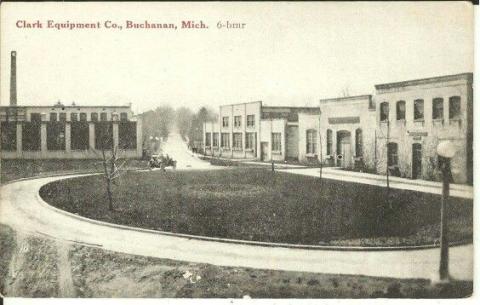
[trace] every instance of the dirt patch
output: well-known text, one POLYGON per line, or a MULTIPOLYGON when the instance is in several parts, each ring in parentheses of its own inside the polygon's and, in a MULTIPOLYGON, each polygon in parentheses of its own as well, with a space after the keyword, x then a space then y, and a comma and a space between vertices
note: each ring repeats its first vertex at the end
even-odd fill
POLYGON ((22 233, 17 232, 16 236, 15 245, 10 258, 8 274, 5 278, 4 294, 9 297, 54 297, 58 295, 57 259, 56 261, 57 254, 55 244, 51 241, 37 237, 27 236, 22 233))
POLYGON ((15 234, 13 230, 9 227, 0 223, 0 285, 0 293, 5 294, 5 288, 8 275, 13 254, 16 247, 15 234))
POLYGON ((56 242, 58 257, 57 255, 58 276, 59 286, 58 297, 75 297, 75 290, 73 284, 70 260, 69 255, 70 247, 67 243, 60 241, 56 242))
POLYGON ((432 286, 428 280, 402 280, 359 276, 320 274, 301 272, 291 272, 217 266, 130 255, 82 246, 74 246, 71 256, 73 271, 73 278, 77 291, 81 292, 83 297, 165 297, 196 298, 241 298, 245 297, 258 298, 367 298, 371 297, 394 298, 434 298, 465 297, 472 294, 473 282, 459 281, 440 287, 432 286))

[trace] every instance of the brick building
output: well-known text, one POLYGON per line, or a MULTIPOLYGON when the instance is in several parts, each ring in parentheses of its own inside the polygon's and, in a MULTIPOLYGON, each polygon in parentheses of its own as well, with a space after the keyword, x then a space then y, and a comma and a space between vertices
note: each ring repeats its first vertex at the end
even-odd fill
POLYGON ((392 175, 415 179, 438 180, 436 147, 440 141, 451 140, 457 148, 457 152, 452 161, 453 178, 456 183, 473 183, 473 73, 461 74, 375 85, 376 94, 324 99, 319 100, 319 107, 267 107, 258 102, 220 106, 220 115, 217 122, 206 122, 204 128, 204 141, 206 145, 206 154, 231 158, 244 158, 268 161, 298 160, 302 162, 320 161, 326 165, 387 174, 387 170, 392 175))
POLYGON ((438 180, 436 147, 440 141, 449 140, 457 147, 457 152, 452 161, 452 175, 456 183, 473 182, 473 74, 469 73, 463 74, 451 75, 377 85, 375 99, 377 107, 377 172, 381 174, 386 174, 387 167, 395 175, 416 179, 438 180))
MULTIPOLYGON (((304 123, 306 117, 316 118, 318 114, 318 107, 275 107, 263 106, 261 101, 220 106, 218 120, 204 123, 204 133, 205 155, 218 156, 237 159, 242 158, 268 161, 273 160, 277 161, 307 159, 307 149, 301 146, 300 135, 306 134, 304 123)), ((311 146, 315 148, 313 141, 317 141, 316 134, 312 139, 311 146)), ((315 130, 318 135, 318 123, 315 119, 315 130)), ((312 156, 318 152, 311 149, 312 156)))
POLYGON ((375 167, 375 107, 371 95, 356 96, 325 99, 320 100, 320 129, 322 132, 322 146, 325 165, 336 166, 347 168, 355 167, 369 169, 373 171, 375 167))
POLYGON ((25 106, 17 104, 16 89, 16 52, 11 52, 10 106, 0 106, 0 115, 1 151, 3 159, 72 159, 101 158, 102 145, 106 150, 111 150, 112 146, 119 148, 119 156, 129 158, 141 158, 142 152, 141 119, 134 115, 130 106, 78 106, 73 104, 69 106, 64 105, 59 102, 52 106, 25 106))

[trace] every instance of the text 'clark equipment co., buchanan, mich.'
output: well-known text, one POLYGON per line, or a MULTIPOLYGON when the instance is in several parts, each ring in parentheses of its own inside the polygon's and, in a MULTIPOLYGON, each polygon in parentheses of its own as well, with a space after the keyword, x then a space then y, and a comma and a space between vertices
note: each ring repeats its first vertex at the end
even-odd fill
MULTIPOLYGON (((196 21, 192 20, 185 20, 178 22, 154 22, 145 20, 140 22, 136 21, 126 20, 122 22, 118 22, 110 20, 90 22, 80 22, 66 21, 58 22, 54 20, 48 20, 44 21, 36 20, 32 21, 22 20, 17 20, 15 24, 17 28, 26 29, 43 29, 64 30, 115 29, 119 30, 128 29, 168 29, 172 30, 183 29, 208 29, 209 27, 206 22, 200 20, 196 21)), ((245 29, 246 23, 228 21, 220 21, 216 22, 216 29, 245 29)))

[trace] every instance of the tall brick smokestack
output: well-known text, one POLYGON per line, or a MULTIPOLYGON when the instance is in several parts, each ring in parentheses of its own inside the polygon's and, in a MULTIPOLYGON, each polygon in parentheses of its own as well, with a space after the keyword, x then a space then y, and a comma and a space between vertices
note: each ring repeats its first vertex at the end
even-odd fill
POLYGON ((17 97, 16 78, 16 51, 12 51, 11 54, 11 70, 10 89, 10 105, 12 106, 16 106, 17 104, 17 97))

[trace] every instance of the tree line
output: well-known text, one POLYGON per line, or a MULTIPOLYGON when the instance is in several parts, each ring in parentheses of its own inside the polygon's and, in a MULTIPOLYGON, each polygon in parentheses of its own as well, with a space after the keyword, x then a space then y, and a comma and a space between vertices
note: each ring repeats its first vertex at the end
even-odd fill
POLYGON ((204 122, 217 118, 215 112, 210 108, 206 106, 201 107, 197 112, 193 111, 189 108, 181 106, 176 109, 169 105, 161 105, 154 110, 150 110, 142 113, 140 115, 142 119, 142 125, 143 143, 144 147, 148 147, 150 139, 167 139, 174 128, 191 147, 195 147, 196 143, 201 142, 203 137, 203 128, 204 122))

